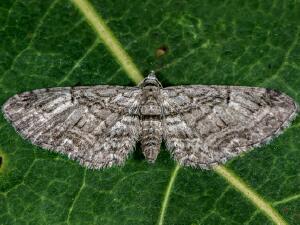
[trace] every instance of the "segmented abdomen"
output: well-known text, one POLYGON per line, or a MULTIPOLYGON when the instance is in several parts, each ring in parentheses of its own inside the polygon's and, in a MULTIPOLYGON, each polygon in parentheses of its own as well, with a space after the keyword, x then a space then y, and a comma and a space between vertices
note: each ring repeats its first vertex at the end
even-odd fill
POLYGON ((141 144, 143 152, 145 156, 148 161, 153 162, 155 161, 160 150, 160 146, 162 141, 162 129, 161 120, 157 118, 154 115, 153 117, 149 116, 151 117, 142 120, 141 123, 142 131, 141 140, 141 144))

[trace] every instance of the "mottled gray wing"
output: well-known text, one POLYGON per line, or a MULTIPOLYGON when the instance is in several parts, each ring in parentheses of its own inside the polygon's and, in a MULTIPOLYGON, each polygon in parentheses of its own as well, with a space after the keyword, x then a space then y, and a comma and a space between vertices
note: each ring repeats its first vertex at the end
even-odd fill
POLYGON ((130 110, 135 110, 135 106, 138 106, 137 97, 141 92, 136 88, 118 86, 104 86, 99 86, 66 88, 55 88, 35 90, 16 95, 10 98, 3 106, 3 111, 6 117, 23 138, 28 139, 34 144, 60 153, 67 154, 70 158, 78 160, 82 165, 93 168, 101 168, 123 163, 129 153, 133 148, 138 138, 140 130, 139 121, 138 117, 130 115, 130 110))
POLYGON ((162 91, 164 112, 165 116, 164 123, 164 132, 163 137, 166 142, 168 148, 176 159, 180 164, 208 169, 217 164, 223 163, 230 158, 250 149, 258 146, 269 141, 272 137, 276 136, 295 117, 297 110, 297 104, 288 96, 279 92, 267 89, 254 87, 220 86, 211 86, 193 85, 191 86, 183 86, 164 88, 162 91))

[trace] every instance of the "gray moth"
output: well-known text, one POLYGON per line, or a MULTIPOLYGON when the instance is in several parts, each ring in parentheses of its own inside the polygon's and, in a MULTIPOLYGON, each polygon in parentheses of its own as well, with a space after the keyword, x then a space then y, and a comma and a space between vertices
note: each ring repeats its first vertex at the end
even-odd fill
POLYGON ((280 92, 268 89, 256 87, 191 85, 183 86, 163 87, 152 71, 137 87, 132 87, 101 85, 95 86, 61 87, 35 90, 18 94, 8 99, 2 109, 6 118, 22 137, 43 148, 65 154, 70 158, 77 160, 84 166, 91 168, 101 168, 123 164, 127 157, 132 152, 137 141, 141 142, 141 147, 146 159, 150 162, 155 162, 163 140, 174 159, 182 165, 209 169, 241 153, 267 142, 282 131, 297 114, 297 104, 292 98, 280 92))

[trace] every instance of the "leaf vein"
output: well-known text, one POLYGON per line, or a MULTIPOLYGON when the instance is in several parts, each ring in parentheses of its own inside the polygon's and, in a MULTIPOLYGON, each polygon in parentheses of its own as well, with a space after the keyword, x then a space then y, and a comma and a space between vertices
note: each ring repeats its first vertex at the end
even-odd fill
POLYGON ((61 85, 63 82, 67 81, 76 68, 78 68, 83 60, 98 46, 99 40, 97 37, 96 39, 93 43, 84 53, 78 60, 76 60, 73 66, 69 71, 57 84, 57 85, 61 85))
POLYGON ((283 68, 288 62, 288 58, 296 46, 298 42, 300 34, 300 30, 298 26, 297 29, 294 39, 284 55, 284 57, 283 61, 280 66, 274 74, 273 74, 262 82, 262 86, 263 84, 267 84, 268 82, 273 80, 277 78, 280 72, 283 68))
POLYGON ((290 202, 296 200, 298 200, 300 198, 300 194, 295 194, 297 195, 290 196, 281 200, 275 202, 272 204, 276 206, 278 205, 290 202))
POLYGON ((17 61, 22 55, 25 52, 32 47, 33 42, 36 36, 38 31, 42 25, 45 19, 48 15, 51 10, 52 10, 59 0, 56 0, 51 3, 46 11, 37 24, 37 25, 27 46, 20 51, 13 59, 9 69, 6 70, 3 74, 1 78, 1 81, 3 81, 3 79, 9 71, 10 71, 14 68, 17 61))
POLYGON ((253 190, 231 171, 227 169, 223 166, 218 166, 214 168, 216 172, 217 173, 221 176, 225 178, 233 187, 243 193, 246 198, 247 198, 269 218, 276 224, 279 225, 287 225, 287 223, 275 209, 265 200, 260 196, 253 190))
POLYGON ((86 0, 71 0, 74 4, 81 12, 83 14, 87 21, 95 31, 100 38, 108 49, 118 61, 124 70, 133 81, 137 83, 141 81, 143 77, 130 57, 123 48, 120 43, 115 37, 112 32, 106 24, 104 20, 99 13, 96 12, 91 4, 86 0))
POLYGON ((75 205, 78 200, 79 197, 82 191, 85 186, 86 173, 87 169, 85 168, 84 167, 83 179, 82 177, 82 182, 81 186, 76 194, 72 203, 69 209, 67 217, 67 224, 71 224, 70 221, 71 215, 73 211, 75 205))
POLYGON ((171 192, 175 182, 175 180, 177 176, 178 172, 180 168, 179 164, 176 164, 176 165, 173 171, 172 172, 168 185, 164 194, 164 199, 163 199, 161 208, 159 218, 157 224, 159 225, 163 225, 164 219, 166 213, 166 209, 167 209, 170 197, 171 192))

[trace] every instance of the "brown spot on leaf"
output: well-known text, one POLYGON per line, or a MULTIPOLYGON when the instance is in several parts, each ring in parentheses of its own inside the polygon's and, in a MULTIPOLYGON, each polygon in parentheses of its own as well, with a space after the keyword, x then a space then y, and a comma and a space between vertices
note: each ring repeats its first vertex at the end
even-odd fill
POLYGON ((164 45, 160 47, 156 49, 155 55, 157 59, 158 58, 159 58, 165 55, 168 51, 168 47, 165 45, 164 45))
POLYGON ((289 208, 285 208, 287 207, 283 208, 283 210, 286 214, 289 210, 289 208))
POLYGON ((0 169, 2 167, 3 159, 2 155, 1 157, 0 155, 0 169))

